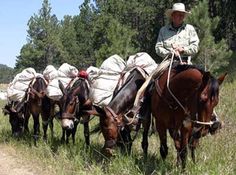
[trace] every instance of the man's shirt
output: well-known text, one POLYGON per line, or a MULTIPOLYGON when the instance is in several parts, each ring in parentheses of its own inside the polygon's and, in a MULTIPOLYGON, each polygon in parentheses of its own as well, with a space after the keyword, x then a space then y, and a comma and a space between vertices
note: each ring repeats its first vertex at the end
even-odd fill
POLYGON ((159 56, 164 58, 165 57, 173 51, 172 44, 178 45, 184 48, 184 53, 180 56, 191 56, 197 53, 198 52, 198 48, 199 40, 198 36, 193 26, 188 24, 184 24, 180 27, 177 29, 173 28, 171 24, 168 24, 160 29, 160 30, 157 42, 155 47, 156 51, 156 52, 159 56))

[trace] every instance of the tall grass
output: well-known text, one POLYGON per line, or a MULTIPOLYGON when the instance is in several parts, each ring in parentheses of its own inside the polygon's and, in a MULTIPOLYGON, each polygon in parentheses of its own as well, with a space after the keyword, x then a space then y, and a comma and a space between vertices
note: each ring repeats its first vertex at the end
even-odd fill
MULTIPOLYGON (((149 137, 149 142, 148 158, 146 162, 144 162, 141 146, 141 132, 138 138, 134 141, 131 155, 125 155, 116 150, 116 157, 109 159, 100 152, 103 145, 104 140, 101 134, 95 134, 91 136, 91 145, 87 150, 83 135, 83 125, 79 126, 76 137, 76 143, 74 144, 65 145, 60 143, 61 131, 59 123, 56 120, 54 121, 55 131, 54 139, 50 139, 50 130, 48 130, 49 138, 46 144, 41 138, 36 146, 34 146, 32 136, 29 134, 20 139, 11 138, 11 129, 8 121, 8 117, 0 114, 1 119, 0 126, 0 144, 14 148, 17 152, 19 156, 32 162, 32 166, 37 164, 39 166, 48 174, 68 175, 99 174, 127 175, 136 174, 193 174, 200 175, 204 174, 215 175, 230 175, 236 174, 236 116, 235 118, 236 110, 236 82, 233 83, 226 83, 222 85, 220 93, 220 102, 216 110, 221 120, 224 120, 224 126, 219 133, 213 136, 206 136, 200 140, 200 144, 196 152, 196 165, 191 160, 189 155, 188 157, 186 171, 182 173, 181 169, 176 167, 176 153, 173 142, 169 137, 168 140, 169 152, 166 161, 162 161, 159 151, 159 140, 157 134, 154 134, 149 137)), ((92 127, 99 121, 96 117, 91 123, 92 127)), ((1 100, 0 104, 1 108, 6 102, 1 100)), ((32 118, 29 125, 32 134, 32 118)))

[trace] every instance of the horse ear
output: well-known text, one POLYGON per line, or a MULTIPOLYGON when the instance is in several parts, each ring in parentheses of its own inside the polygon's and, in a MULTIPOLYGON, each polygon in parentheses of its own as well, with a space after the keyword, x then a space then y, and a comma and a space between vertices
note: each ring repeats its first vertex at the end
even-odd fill
POLYGON ((65 88, 63 84, 59 79, 58 81, 60 90, 62 91, 63 95, 67 94, 66 93, 65 88))
POLYGON ((200 91, 203 91, 205 88, 209 80, 210 76, 210 72, 205 72, 203 73, 202 82, 200 87, 200 91))
POLYGON ((200 96, 200 100, 202 101, 206 101, 208 98, 208 94, 207 89, 204 88, 207 86, 210 76, 210 72, 204 72, 203 74, 201 87, 200 88, 201 93, 200 96))
POLYGON ((228 73, 225 73, 219 77, 218 80, 219 85, 221 85, 223 82, 227 74, 228 73))

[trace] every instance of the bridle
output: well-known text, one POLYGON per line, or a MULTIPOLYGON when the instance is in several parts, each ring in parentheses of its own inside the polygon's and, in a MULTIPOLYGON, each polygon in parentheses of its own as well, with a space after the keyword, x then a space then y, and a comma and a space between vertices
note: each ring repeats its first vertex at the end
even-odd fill
MULTIPOLYGON (((171 109, 175 109, 179 106, 180 107, 181 107, 184 112, 184 114, 188 117, 183 121, 183 125, 186 127, 191 123, 206 126, 210 126, 214 123, 212 121, 208 122, 199 121, 198 112, 195 113, 194 119, 191 118, 193 118, 189 112, 178 99, 173 93, 170 88, 169 86, 170 82, 170 78, 171 70, 173 65, 174 57, 174 53, 172 53, 172 54, 169 67, 168 69, 167 82, 167 87, 168 91, 175 101, 177 102, 178 106, 177 106, 173 108, 169 103, 167 103, 171 109)), ((160 90, 159 84, 156 89, 158 95, 161 97, 160 94, 161 88, 160 90)), ((182 60, 180 56, 179 55, 179 60, 181 64, 182 62, 182 60)), ((167 102, 166 98, 165 101, 167 102)))

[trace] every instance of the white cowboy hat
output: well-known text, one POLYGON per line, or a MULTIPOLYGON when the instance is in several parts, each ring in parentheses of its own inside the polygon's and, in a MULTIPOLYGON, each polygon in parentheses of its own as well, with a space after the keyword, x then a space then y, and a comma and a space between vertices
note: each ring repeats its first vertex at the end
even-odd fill
POLYGON ((192 13, 185 10, 185 5, 182 3, 177 3, 173 4, 173 5, 172 9, 168 9, 165 14, 168 15, 166 16, 170 18, 173 12, 177 11, 180 12, 184 12, 186 16, 187 15, 192 13))

